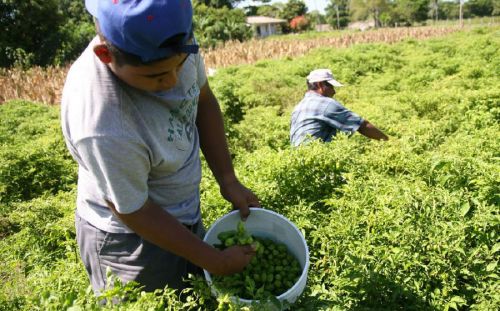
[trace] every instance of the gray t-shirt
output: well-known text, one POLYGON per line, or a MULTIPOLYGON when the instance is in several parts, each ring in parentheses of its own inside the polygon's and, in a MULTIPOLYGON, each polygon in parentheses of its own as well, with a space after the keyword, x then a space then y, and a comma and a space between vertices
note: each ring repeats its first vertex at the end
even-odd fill
POLYGON ((149 197, 181 222, 187 224, 194 224, 200 219, 199 198, 199 185, 201 178, 198 131, 195 124, 200 88, 207 82, 203 61, 199 54, 190 55, 180 70, 177 85, 168 91, 156 94, 132 88, 117 78, 94 54, 92 48, 96 38, 70 68, 64 88, 61 106, 61 117, 62 129, 68 149, 79 165, 77 205, 78 214, 93 225, 102 230, 115 233, 133 232, 115 216, 107 206, 105 200, 112 201, 119 213, 131 213, 138 210, 149 197))

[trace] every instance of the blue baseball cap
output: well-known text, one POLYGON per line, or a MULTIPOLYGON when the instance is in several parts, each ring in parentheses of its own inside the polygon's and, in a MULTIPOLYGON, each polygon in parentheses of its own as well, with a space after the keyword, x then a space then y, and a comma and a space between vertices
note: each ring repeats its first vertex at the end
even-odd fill
POLYGON ((125 52, 137 55, 144 63, 166 58, 179 53, 198 54, 199 47, 194 41, 192 25, 193 10, 190 0, 85 0, 86 9, 98 20, 101 33, 114 45, 125 52))

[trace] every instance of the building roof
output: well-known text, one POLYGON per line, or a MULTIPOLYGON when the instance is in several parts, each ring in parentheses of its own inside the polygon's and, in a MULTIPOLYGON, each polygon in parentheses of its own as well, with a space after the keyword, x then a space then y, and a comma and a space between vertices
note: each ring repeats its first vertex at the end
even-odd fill
POLYGON ((288 20, 274 18, 263 16, 249 16, 246 18, 246 22, 249 24, 255 25, 268 24, 277 24, 286 23, 287 21, 288 20))

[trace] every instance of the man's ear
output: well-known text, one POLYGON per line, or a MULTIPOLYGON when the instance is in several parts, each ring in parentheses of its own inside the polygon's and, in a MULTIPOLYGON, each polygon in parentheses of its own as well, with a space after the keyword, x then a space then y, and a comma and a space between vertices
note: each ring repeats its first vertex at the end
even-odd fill
POLYGON ((103 43, 102 43, 95 45, 93 49, 95 54, 100 60, 102 62, 105 64, 107 64, 111 63, 112 59, 112 55, 111 52, 108 47, 103 43))

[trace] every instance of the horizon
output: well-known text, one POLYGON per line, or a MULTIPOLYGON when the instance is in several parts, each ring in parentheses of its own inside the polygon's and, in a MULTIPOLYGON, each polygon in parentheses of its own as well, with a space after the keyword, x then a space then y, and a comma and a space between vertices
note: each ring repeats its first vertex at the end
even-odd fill
MULTIPOLYGON (((328 0, 303 0, 305 3, 308 9, 308 14, 309 12, 317 10, 320 14, 325 14, 325 9, 327 5, 328 5, 330 1, 328 0)), ((261 5, 265 5, 261 2, 249 0, 245 0, 243 1, 242 1, 235 6, 238 8, 244 8, 245 6, 252 5, 260 6, 261 5)), ((281 2, 282 3, 286 3, 289 1, 287 0, 272 0, 267 4, 272 4, 281 2)))

